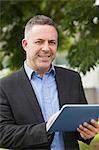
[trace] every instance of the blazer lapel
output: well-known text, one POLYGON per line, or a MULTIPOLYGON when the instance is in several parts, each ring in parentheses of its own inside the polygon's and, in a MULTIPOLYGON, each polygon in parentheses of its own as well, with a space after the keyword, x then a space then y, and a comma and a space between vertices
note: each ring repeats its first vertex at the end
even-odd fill
POLYGON ((67 77, 66 79, 66 72, 64 76, 64 72, 62 72, 61 68, 55 67, 56 71, 56 78, 55 76, 56 80, 56 81, 58 93, 59 100, 60 108, 65 104, 66 104, 70 103, 69 98, 68 99, 70 91, 69 90, 69 85, 68 81, 69 82, 67 77), (67 83, 66 85, 64 84, 67 83))
POLYGON ((44 119, 42 114, 41 109, 38 102, 37 98, 31 84, 25 72, 24 68, 22 68, 19 72, 19 79, 21 84, 20 84, 22 88, 22 90, 25 94, 26 98, 30 104, 31 107, 35 115, 38 122, 44 122, 44 119))

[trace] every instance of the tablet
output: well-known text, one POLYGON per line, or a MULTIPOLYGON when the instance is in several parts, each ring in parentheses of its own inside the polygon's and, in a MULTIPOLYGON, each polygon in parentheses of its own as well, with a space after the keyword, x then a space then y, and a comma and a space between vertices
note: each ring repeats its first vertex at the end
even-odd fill
POLYGON ((64 105, 61 109, 57 114, 55 118, 51 124, 50 125, 48 129, 48 132, 52 132, 63 131, 71 132, 76 131, 80 124, 83 124, 85 122, 89 122, 91 118, 92 119, 96 119, 99 118, 99 104, 86 104, 78 105, 80 104, 75 105, 76 104, 72 105, 64 105))

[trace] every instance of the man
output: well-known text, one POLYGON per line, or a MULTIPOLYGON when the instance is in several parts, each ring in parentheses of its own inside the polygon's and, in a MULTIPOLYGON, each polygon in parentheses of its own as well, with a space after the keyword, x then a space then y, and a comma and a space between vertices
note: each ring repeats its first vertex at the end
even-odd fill
POLYGON ((70 132, 72 133, 64 132, 48 133, 47 130, 51 121, 52 121, 55 116, 55 113, 65 104, 86 104, 87 102, 84 93, 80 77, 78 73, 59 67, 54 66, 51 62, 55 59, 58 43, 58 31, 56 26, 54 22, 48 17, 42 15, 38 15, 29 20, 25 28, 25 36, 22 42, 23 49, 26 51, 26 60, 23 67, 15 73, 5 78, 1 79, 0 84, 0 147, 3 147, 13 149, 18 149, 37 150, 35 149, 42 150, 40 149, 47 150, 49 149, 54 150, 75 150, 79 149, 77 139, 81 140, 89 144, 91 140, 99 131, 99 126, 95 120, 91 120, 91 124, 85 123, 82 125, 80 125, 76 132, 70 132))

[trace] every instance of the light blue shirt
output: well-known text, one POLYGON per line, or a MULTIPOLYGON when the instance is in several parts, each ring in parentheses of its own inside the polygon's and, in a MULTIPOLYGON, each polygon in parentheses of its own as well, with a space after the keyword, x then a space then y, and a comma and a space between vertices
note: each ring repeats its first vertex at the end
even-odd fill
MULTIPOLYGON (((50 117, 55 113, 58 111, 59 111, 59 104, 57 88, 55 80, 55 70, 53 64, 50 70, 42 77, 36 72, 30 68, 30 67, 25 64, 27 63, 24 63, 25 70, 31 83, 37 97, 39 104, 41 108, 42 112, 45 122, 47 122, 49 118, 50 117)), ((52 142, 51 146, 51 150, 64 150, 64 146, 62 134, 61 132, 56 132, 54 136, 53 142, 52 142)))

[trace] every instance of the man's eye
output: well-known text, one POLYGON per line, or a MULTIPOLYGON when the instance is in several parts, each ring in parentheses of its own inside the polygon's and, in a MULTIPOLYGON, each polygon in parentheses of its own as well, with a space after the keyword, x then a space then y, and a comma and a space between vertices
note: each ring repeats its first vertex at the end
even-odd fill
POLYGON ((34 43, 39 44, 43 43, 41 42, 43 41, 37 41, 34 43))
POLYGON ((56 43, 57 42, 51 41, 50 40, 50 45, 55 45, 56 43))

